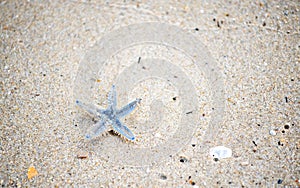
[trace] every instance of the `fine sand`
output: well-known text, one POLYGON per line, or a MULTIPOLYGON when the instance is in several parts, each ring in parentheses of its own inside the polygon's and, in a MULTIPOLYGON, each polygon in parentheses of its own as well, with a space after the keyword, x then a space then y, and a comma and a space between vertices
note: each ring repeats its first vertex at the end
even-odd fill
POLYGON ((155 3, 144 1, 101 2, 93 1, 73 1, 41 2, 29 1, 0 1, 0 72, 1 76, 0 157, 0 186, 5 187, 263 187, 300 186, 300 151, 300 108, 299 1, 250 1, 246 2, 234 1, 174 1, 155 3), (131 142, 111 130, 111 125, 106 132, 92 140, 84 140, 85 131, 98 120, 75 105, 76 98, 104 108, 108 105, 107 95, 113 83, 117 86, 118 108, 137 98, 142 98, 141 104, 129 115, 122 120, 136 136, 136 142, 131 142), (217 146, 224 146, 232 150, 232 155, 227 158, 211 156, 210 149, 217 146))

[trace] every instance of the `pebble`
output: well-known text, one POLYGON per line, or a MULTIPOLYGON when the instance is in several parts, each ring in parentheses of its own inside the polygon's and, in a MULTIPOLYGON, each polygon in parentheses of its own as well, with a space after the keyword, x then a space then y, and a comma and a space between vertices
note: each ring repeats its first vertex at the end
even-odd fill
POLYGON ((88 152, 84 151, 79 151, 77 154, 77 158, 81 159, 85 159, 88 158, 88 152))

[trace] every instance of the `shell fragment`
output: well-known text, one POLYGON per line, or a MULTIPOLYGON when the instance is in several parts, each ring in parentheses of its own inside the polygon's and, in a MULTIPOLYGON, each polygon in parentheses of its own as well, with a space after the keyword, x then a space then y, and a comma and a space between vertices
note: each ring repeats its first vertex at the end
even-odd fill
POLYGON ((214 147, 210 149, 210 156, 213 156, 211 157, 219 159, 228 158, 232 156, 232 151, 231 149, 224 146, 216 146, 218 147, 214 147))

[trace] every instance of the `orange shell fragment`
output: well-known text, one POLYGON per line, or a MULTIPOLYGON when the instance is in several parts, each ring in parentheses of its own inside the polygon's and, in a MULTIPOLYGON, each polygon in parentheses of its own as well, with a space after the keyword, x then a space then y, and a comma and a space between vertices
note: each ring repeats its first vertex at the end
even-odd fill
POLYGON ((32 166, 28 168, 28 172, 27 175, 29 180, 35 176, 39 174, 38 173, 36 169, 34 169, 36 168, 32 166))

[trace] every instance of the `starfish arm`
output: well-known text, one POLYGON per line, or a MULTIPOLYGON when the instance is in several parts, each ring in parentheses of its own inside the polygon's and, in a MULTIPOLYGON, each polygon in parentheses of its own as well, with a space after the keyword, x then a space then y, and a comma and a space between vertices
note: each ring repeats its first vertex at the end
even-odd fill
POLYGON ((98 116, 105 111, 102 109, 100 109, 95 106, 90 104, 88 105, 84 103, 80 102, 82 101, 76 100, 76 104, 80 107, 88 112, 93 115, 98 116))
POLYGON ((105 121, 101 121, 101 120, 99 121, 88 129, 86 134, 85 137, 85 138, 89 140, 89 139, 93 139, 95 137, 99 135, 107 129, 106 124, 105 126, 105 121))
POLYGON ((107 108, 111 108, 114 112, 116 109, 117 103, 116 92, 115 85, 113 85, 110 92, 109 91, 108 100, 108 105, 109 107, 107 108))
POLYGON ((117 110, 117 117, 120 118, 125 116, 132 112, 136 107, 139 102, 140 104, 141 99, 137 99, 133 101, 119 110, 117 110))
POLYGON ((131 130, 127 127, 122 123, 121 123, 119 119, 116 119, 115 123, 114 121, 113 123, 113 127, 115 131, 116 131, 127 138, 127 139, 131 140, 135 140, 135 138, 134 134, 130 131, 131 130))

